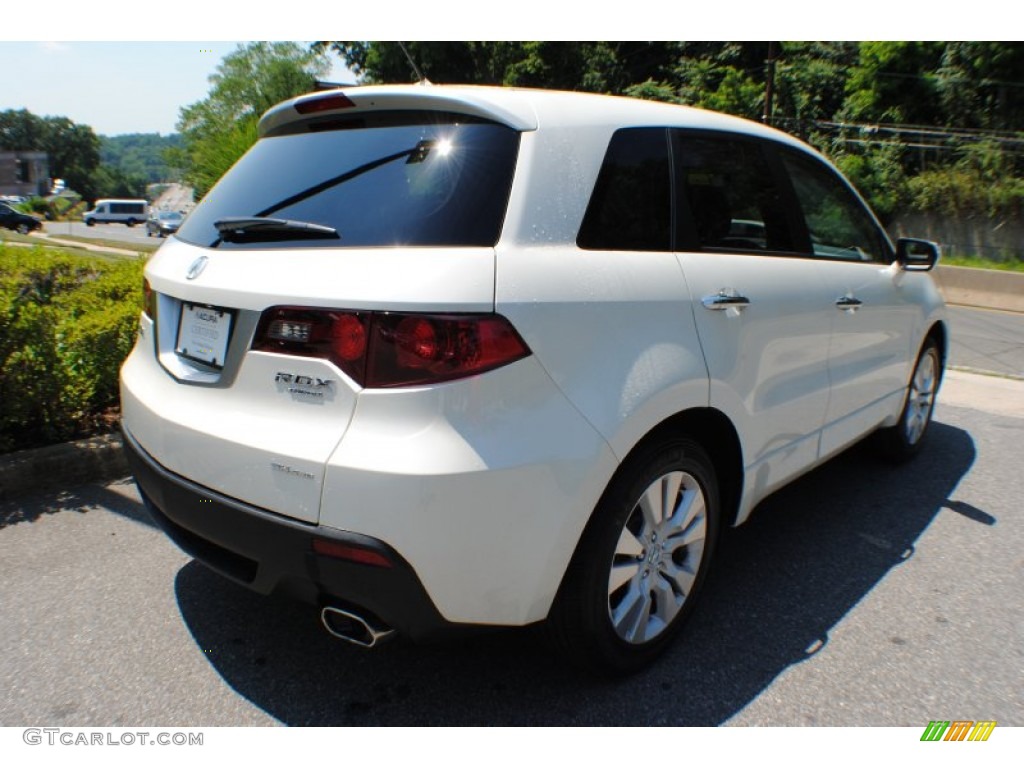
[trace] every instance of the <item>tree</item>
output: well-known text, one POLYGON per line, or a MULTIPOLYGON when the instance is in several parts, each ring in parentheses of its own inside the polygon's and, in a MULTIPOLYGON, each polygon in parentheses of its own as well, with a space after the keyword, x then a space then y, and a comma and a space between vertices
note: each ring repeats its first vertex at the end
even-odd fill
POLYGON ((100 163, 99 147, 101 142, 91 127, 75 123, 66 117, 38 117, 26 109, 0 112, 0 148, 11 150, 28 150, 45 151, 48 155, 51 176, 64 179, 68 187, 91 199, 95 196, 96 188, 93 179, 93 175, 100 163))
POLYGON ((279 102, 314 89, 316 78, 328 72, 327 60, 318 53, 289 42, 255 42, 239 48, 225 57, 210 80, 211 88, 206 99, 181 109, 177 126, 182 138, 182 148, 164 153, 168 165, 182 168, 185 180, 194 186, 198 194, 203 195, 256 140, 258 120, 265 111, 279 102))
POLYGON ((143 198, 146 194, 147 179, 143 176, 124 172, 116 167, 102 164, 96 171, 93 178, 96 190, 96 197, 111 198, 143 198))
POLYGON ((940 125, 945 123, 941 112, 934 73, 940 65, 944 44, 935 42, 864 42, 859 45, 859 58, 847 83, 847 97, 840 114, 847 120, 940 125))
POLYGON ((179 178, 165 162, 164 151, 168 148, 181 145, 181 137, 177 134, 162 136, 157 133, 136 133, 114 136, 101 136, 101 164, 130 177, 141 177, 147 183, 167 182, 179 178))
MULTIPOLYGON (((775 115, 795 121, 797 125, 820 120, 831 121, 842 106, 845 98, 846 83, 858 59, 858 44, 841 42, 784 42, 779 45, 776 73, 775 115)), ((783 126, 790 130, 792 123, 783 122, 783 126)))
MULTIPOLYGON (((471 41, 405 42, 410 56, 425 77, 434 83, 509 85, 614 93, 623 93, 628 87, 648 81, 660 81, 668 75, 677 43, 641 41, 554 42, 534 41, 487 42, 471 41)), ((394 42, 335 42, 321 41, 313 44, 313 51, 334 52, 343 58, 351 69, 369 83, 406 83, 419 79, 399 44, 394 42)))
POLYGON ((956 126, 1009 131, 1019 130, 1024 122, 1024 57, 1024 46, 1019 43, 993 42, 947 42, 942 54, 940 67, 936 72, 936 88, 948 123, 956 126))

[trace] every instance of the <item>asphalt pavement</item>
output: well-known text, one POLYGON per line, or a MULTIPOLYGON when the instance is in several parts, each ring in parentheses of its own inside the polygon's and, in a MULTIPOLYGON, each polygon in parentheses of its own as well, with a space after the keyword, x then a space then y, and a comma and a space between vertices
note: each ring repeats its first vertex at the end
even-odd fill
POLYGON ((942 393, 927 447, 913 464, 897 467, 882 463, 866 444, 849 451, 762 503, 748 524, 729 533, 720 549, 703 599, 680 642, 655 667, 625 680, 595 679, 572 669, 531 630, 503 631, 464 641, 418 646, 400 639, 371 652, 349 646, 325 634, 312 607, 253 595, 193 562, 151 525, 130 482, 79 487, 0 505, 0 648, 0 725, 361 725, 860 725, 924 727, 931 719, 994 719, 1002 726, 1024 723, 1024 594, 1024 524, 1018 510, 1024 487, 1018 448, 1024 437, 1024 382, 953 372, 942 393))
POLYGON ((48 236, 56 238, 66 235, 72 235, 78 237, 92 238, 123 241, 129 249, 134 244, 148 243, 152 245, 161 242, 157 237, 147 237, 145 224, 141 224, 131 227, 121 224, 98 224, 90 227, 81 222, 48 222, 45 226, 45 231, 48 236))
POLYGON ((990 372, 1024 379, 1024 314, 962 307, 949 306, 951 331, 950 364, 968 370, 990 372))

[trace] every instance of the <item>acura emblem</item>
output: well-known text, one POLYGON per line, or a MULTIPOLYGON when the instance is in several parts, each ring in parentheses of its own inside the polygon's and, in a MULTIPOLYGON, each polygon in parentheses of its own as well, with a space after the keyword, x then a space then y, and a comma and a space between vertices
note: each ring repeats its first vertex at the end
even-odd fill
POLYGON ((199 276, 205 268, 208 261, 209 260, 207 256, 203 255, 194 260, 187 270, 186 277, 188 280, 192 280, 199 276))

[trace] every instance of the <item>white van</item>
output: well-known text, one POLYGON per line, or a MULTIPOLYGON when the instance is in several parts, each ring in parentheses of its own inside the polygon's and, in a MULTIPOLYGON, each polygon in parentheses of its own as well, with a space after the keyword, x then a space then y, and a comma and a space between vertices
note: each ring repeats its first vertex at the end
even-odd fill
POLYGON ((98 199, 94 208, 83 215, 83 220, 87 226, 93 226, 98 223, 123 223, 130 227, 136 224, 145 222, 148 217, 148 202, 140 199, 98 199))

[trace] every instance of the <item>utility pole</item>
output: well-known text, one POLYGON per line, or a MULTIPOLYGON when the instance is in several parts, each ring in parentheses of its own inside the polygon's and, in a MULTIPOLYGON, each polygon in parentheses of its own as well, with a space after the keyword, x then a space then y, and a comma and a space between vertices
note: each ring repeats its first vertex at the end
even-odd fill
POLYGON ((767 59, 765 63, 765 70, 766 76, 765 89, 764 110, 762 118, 763 123, 770 126, 772 122, 774 89, 776 50, 777 42, 771 41, 768 44, 767 59))

